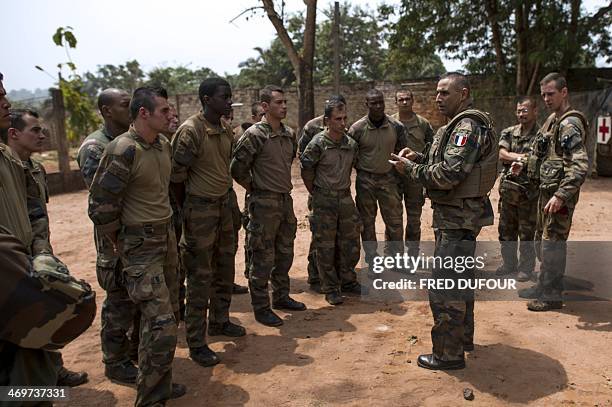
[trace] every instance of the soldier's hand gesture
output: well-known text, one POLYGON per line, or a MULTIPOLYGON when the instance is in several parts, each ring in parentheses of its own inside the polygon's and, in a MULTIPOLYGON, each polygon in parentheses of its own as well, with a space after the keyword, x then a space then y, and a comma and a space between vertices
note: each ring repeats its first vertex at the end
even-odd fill
POLYGON ((406 147, 400 151, 398 155, 400 156, 398 157, 404 157, 408 159, 409 160, 414 161, 417 157, 417 153, 410 149, 409 147, 406 147))

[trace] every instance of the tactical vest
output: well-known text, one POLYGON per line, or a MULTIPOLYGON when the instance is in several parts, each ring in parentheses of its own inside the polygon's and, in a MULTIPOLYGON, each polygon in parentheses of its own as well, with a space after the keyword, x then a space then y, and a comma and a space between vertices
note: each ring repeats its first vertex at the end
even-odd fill
POLYGON ((579 118, 582 125, 582 135, 583 141, 586 146, 586 139, 588 132, 588 121, 582 112, 575 110, 570 110, 562 115, 558 120, 555 120, 555 115, 554 113, 549 116, 538 133, 537 139, 540 138, 537 154, 542 160, 538 170, 537 162, 533 169, 530 167, 531 171, 538 171, 541 190, 556 190, 564 177, 563 158, 563 153, 559 138, 560 124, 562 121, 571 116, 579 118))
POLYGON ((468 109, 456 115, 446 127, 443 134, 439 140, 432 145, 433 150, 430 154, 429 164, 433 164, 442 162, 445 148, 449 141, 455 127, 462 119, 469 118, 483 124, 486 138, 491 138, 488 152, 483 150, 481 160, 473 165, 472 171, 468 175, 461 183, 451 190, 443 190, 427 189, 427 194, 433 202, 443 204, 451 204, 456 203, 459 199, 482 197, 486 196, 494 186, 498 171, 498 137, 489 114, 475 109, 468 109))

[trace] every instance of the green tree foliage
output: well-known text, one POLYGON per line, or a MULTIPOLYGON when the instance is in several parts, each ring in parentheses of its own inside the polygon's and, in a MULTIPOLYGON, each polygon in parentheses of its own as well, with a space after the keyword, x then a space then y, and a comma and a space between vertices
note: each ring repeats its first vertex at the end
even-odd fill
MULTIPOLYGON (((279 38, 277 36, 272 42, 269 48, 265 49, 259 47, 255 48, 259 56, 249 58, 239 64, 240 71, 239 74, 229 76, 230 82, 234 87, 260 87, 270 84, 277 84, 281 86, 286 86, 295 85, 296 79, 293 67, 287 55, 287 51, 279 38)), ((303 43, 304 15, 299 13, 289 17, 286 25, 288 34, 298 50, 301 50, 303 43)))
MULTIPOLYGON (((389 25, 389 43, 391 48, 416 56, 426 56, 440 51, 450 57, 465 61, 465 67, 469 73, 497 73, 501 83, 514 84, 517 93, 533 92, 536 79, 545 71, 556 70, 566 71, 570 67, 593 66, 596 56, 606 56, 610 61, 610 26, 612 22, 612 3, 590 15, 585 12, 581 0, 531 0, 525 1, 501 0, 430 0, 418 2, 403 0, 398 7, 385 6, 384 13, 398 18, 389 25), (507 82, 508 74, 516 79, 507 82)), ((501 93, 510 89, 501 88, 496 90, 501 93)))
POLYGON ((101 90, 109 88, 116 88, 125 90, 131 92, 143 84, 145 78, 145 74, 137 60, 132 60, 116 66, 111 64, 99 65, 95 73, 87 72, 84 75, 87 92, 94 98, 101 90))
POLYGON ((179 66, 177 67, 157 67, 148 72, 147 79, 144 85, 157 86, 163 86, 171 94, 187 94, 196 93, 200 84, 205 78, 212 77, 219 77, 216 73, 210 69, 205 67, 192 70, 185 66, 179 66))
POLYGON ((67 62, 58 64, 58 84, 59 88, 62 92, 65 108, 67 113, 66 128, 67 135, 69 139, 73 140, 84 134, 88 134, 100 124, 100 120, 98 116, 93 102, 86 92, 82 77, 77 72, 76 66, 72 61, 69 53, 69 49, 74 49, 77 44, 76 38, 72 31, 72 27, 67 26, 58 28, 52 38, 56 45, 64 48, 68 58, 67 62), (64 66, 68 67, 69 73, 65 79, 62 74, 62 70, 64 66))
POLYGON ((113 88, 118 88, 131 92, 140 86, 150 85, 151 86, 162 86, 166 88, 170 94, 180 94, 197 92, 198 86, 203 79, 213 76, 219 76, 213 71, 206 67, 191 69, 187 66, 167 67, 156 67, 145 73, 137 60, 131 60, 124 64, 116 65, 108 64, 98 66, 96 73, 88 72, 84 74, 85 86, 88 93, 92 97, 96 97, 102 89, 113 88))
MULTIPOLYGON (((388 46, 387 39, 389 35, 388 29, 391 25, 387 19, 393 17, 393 8, 382 8, 380 12, 345 2, 340 6, 340 47, 341 81, 345 83, 364 80, 398 80, 437 75, 445 71, 440 58, 435 53, 414 55, 388 46)), ((240 64, 241 71, 230 78, 234 86, 262 86, 269 83, 276 83, 284 86, 295 85, 295 76, 283 45, 279 39, 275 38, 268 48, 255 48, 259 55, 248 59, 240 64)), ((314 81, 319 84, 333 84, 333 3, 323 11, 324 19, 317 24, 314 81)), ((287 18, 287 30, 297 49, 301 52, 303 44, 304 18, 303 13, 297 13, 287 18)))

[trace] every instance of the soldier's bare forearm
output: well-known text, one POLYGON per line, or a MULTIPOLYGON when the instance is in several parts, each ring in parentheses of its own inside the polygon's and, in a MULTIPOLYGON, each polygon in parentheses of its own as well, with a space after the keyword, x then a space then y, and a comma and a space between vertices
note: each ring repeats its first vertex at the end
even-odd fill
POLYGON ((504 148, 500 148, 499 151, 499 159, 503 161, 505 163, 509 164, 520 159, 525 155, 523 154, 522 154, 511 152, 504 148))

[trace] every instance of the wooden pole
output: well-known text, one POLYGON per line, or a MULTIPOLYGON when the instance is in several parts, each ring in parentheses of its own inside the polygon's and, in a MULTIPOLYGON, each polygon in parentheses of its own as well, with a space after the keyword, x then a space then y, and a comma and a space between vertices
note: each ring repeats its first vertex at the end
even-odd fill
POLYGON ((52 101, 55 133, 55 137, 57 146, 59 170, 62 176, 63 186, 62 190, 67 191, 67 183, 69 179, 70 169, 69 148, 65 125, 65 108, 61 89, 53 88, 50 90, 52 101))

